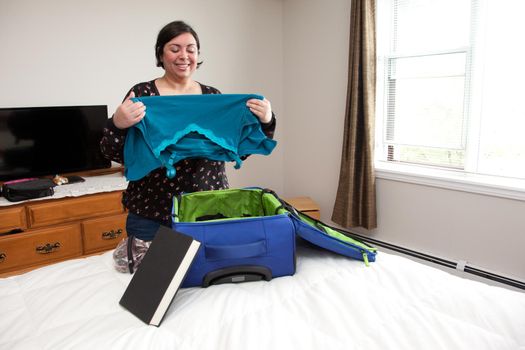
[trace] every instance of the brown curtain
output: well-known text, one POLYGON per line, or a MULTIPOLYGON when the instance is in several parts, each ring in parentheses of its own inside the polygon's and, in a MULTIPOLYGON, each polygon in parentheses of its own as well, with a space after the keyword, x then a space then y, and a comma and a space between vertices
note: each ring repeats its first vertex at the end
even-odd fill
POLYGON ((363 227, 367 229, 377 228, 374 159, 373 155, 374 141, 376 62, 375 15, 375 0, 351 0, 350 39, 347 98, 339 184, 332 217, 334 222, 345 227, 363 227))

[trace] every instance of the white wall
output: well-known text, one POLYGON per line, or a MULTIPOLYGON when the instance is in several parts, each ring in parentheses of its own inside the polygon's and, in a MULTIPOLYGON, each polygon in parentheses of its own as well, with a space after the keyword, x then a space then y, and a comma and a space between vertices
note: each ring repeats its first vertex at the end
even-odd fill
POLYGON ((525 244, 525 202, 477 194, 386 180, 377 180, 378 198, 378 229, 374 231, 373 235, 385 240, 417 250, 448 258, 455 261, 462 260, 481 268, 525 281, 525 254, 521 251, 525 244))
MULTIPOLYGON (((284 0, 284 90, 286 118, 285 188, 287 196, 306 194, 317 200, 321 207, 323 220, 329 223, 337 189, 343 133, 347 80, 347 61, 349 40, 350 0, 284 0)), ((375 238, 455 261, 464 260, 477 267, 525 281, 525 255, 522 250, 525 245, 525 202, 393 181, 377 179, 378 228, 370 232, 361 229, 355 231, 368 234, 375 238)))
MULTIPOLYGON (((260 93, 270 100, 279 118, 284 114, 283 92, 282 25, 282 2, 278 0, 199 0, 195 1, 163 0, 142 1, 102 0, 79 1, 75 0, 0 0, 0 107, 28 106, 105 104, 111 115, 132 84, 162 76, 163 71, 155 66, 154 46, 158 32, 167 22, 183 19, 195 28, 201 40, 201 59, 205 61, 196 74, 196 79, 203 83, 217 87, 224 93, 260 93)), ((261 185, 283 192, 283 141, 270 157, 251 156, 240 170, 228 169, 231 186, 261 185)), ((281 127, 280 122, 275 138, 281 142, 281 127)))
POLYGON ((284 79, 286 125, 285 136, 286 142, 285 171, 285 189, 288 196, 306 195, 316 199, 321 207, 324 220, 329 218, 336 192, 339 170, 346 98, 350 5, 350 1, 340 0, 327 1, 317 0, 284 0, 284 56, 285 60, 284 79))

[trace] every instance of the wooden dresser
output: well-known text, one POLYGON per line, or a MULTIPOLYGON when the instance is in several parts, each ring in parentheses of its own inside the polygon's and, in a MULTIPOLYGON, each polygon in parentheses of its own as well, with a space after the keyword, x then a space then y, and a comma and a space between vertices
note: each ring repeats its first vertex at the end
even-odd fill
POLYGON ((0 207, 0 277, 3 277, 25 271, 38 266, 113 249, 126 234, 125 229, 126 214, 121 203, 122 191, 113 191, 73 197, 25 202, 21 204, 0 207))

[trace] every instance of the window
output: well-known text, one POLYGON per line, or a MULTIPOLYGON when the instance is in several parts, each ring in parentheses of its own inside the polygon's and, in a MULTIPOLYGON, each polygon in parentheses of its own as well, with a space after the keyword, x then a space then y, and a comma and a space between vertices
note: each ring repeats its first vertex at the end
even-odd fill
POLYGON ((377 108, 376 161, 392 164, 410 164, 417 167, 428 166, 465 173, 525 179, 525 90, 522 85, 525 80, 525 47, 522 43, 525 25, 521 18, 525 12, 525 0, 377 0, 377 108))

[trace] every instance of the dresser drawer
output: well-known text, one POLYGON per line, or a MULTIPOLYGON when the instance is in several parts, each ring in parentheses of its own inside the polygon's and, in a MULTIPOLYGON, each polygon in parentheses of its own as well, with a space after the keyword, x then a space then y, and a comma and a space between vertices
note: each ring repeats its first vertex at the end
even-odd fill
POLYGON ((72 199, 70 198, 63 200, 57 200, 39 204, 31 204, 27 206, 28 212, 29 226, 32 228, 66 222, 74 221, 96 216, 118 214, 124 212, 123 206, 121 202, 121 191, 114 193, 100 194, 93 196, 85 196, 72 199))
POLYGON ((19 229, 20 230, 24 230, 27 228, 25 212, 25 208, 22 206, 18 207, 13 207, 3 208, 0 212, 0 233, 4 233, 19 229))
POLYGON ((81 233, 79 224, 74 224, 36 230, 25 233, 21 233, 0 237, 0 272, 14 270, 33 265, 38 265, 82 255, 82 250, 81 233))
POLYGON ((108 217, 86 220, 82 222, 83 232, 82 236, 83 240, 84 254, 92 253, 115 248, 119 241, 126 236, 126 229, 125 231, 127 213, 108 217))

